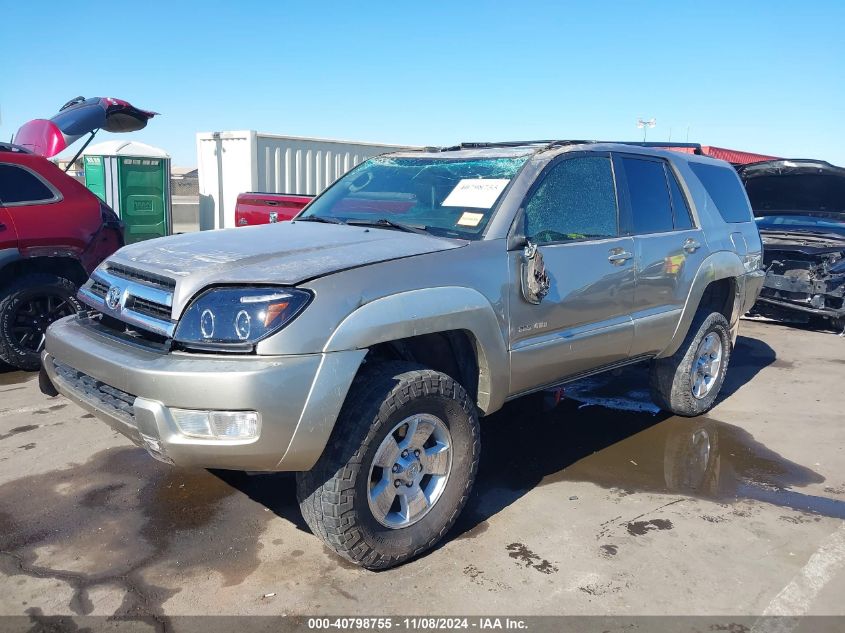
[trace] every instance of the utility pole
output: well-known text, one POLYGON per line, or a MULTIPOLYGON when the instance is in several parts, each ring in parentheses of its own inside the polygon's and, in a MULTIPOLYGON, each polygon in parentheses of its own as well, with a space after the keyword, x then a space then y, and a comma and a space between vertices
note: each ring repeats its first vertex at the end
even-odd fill
POLYGON ((643 129, 643 142, 646 142, 647 136, 647 129, 656 127, 656 119, 652 118, 647 120, 640 118, 637 121, 637 128, 643 129))

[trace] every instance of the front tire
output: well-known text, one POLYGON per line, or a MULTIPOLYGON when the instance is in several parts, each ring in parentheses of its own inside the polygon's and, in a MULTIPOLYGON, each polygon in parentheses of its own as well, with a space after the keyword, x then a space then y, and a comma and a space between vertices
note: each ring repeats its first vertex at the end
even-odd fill
POLYGON ((665 410, 681 416, 691 417, 703 414, 712 408, 724 381, 732 349, 729 323, 721 313, 699 311, 694 319, 684 342, 676 353, 669 357, 652 361, 650 375, 652 397, 656 404, 665 410))
POLYGON ((366 368, 354 382, 322 457, 311 471, 297 475, 297 493, 303 517, 313 532, 343 558, 369 569, 385 569, 401 563, 431 548, 449 531, 466 502, 477 472, 480 450, 480 431, 475 407, 462 386, 447 375, 409 363, 390 362, 366 368))
POLYGON ((0 359, 13 367, 25 370, 37 370, 40 365, 40 354, 42 350, 47 327, 55 320, 75 313, 81 308, 75 297, 77 288, 75 284, 66 278, 44 273, 33 273, 21 277, 2 291, 0 302, 0 359))

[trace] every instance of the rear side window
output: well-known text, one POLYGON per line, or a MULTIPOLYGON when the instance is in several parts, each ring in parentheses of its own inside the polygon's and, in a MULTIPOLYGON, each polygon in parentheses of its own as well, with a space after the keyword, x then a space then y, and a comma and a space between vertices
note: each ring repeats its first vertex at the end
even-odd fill
POLYGON ((675 229, 688 229, 693 228, 693 224, 688 204, 685 196, 682 191, 675 175, 667 165, 667 178, 669 183, 674 217, 675 229))
POLYGON ((752 221, 752 213, 739 177, 732 168, 690 162, 689 166, 704 186, 725 222, 732 223, 748 222, 752 221))
POLYGON ((525 235, 538 244, 544 243, 613 237, 617 236, 617 204, 610 157, 596 156, 566 158, 550 169, 525 206, 525 235))
POLYGON ((54 194, 39 178, 27 170, 15 165, 5 164, 0 164, 0 203, 4 204, 27 203, 33 203, 54 200, 54 194))
POLYGON ((663 161, 645 160, 627 157, 623 157, 622 162, 624 166, 631 208, 633 230, 634 234, 642 234, 672 231, 674 227, 672 209, 663 161))

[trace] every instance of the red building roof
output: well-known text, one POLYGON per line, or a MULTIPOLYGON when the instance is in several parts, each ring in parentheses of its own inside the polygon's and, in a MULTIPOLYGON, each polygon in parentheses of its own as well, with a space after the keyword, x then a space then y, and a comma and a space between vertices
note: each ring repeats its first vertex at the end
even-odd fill
MULTIPOLYGON (((718 147, 712 146, 702 146, 702 151, 704 155, 727 161, 734 164, 745 164, 762 161, 773 160, 780 158, 780 157, 718 147)), ((684 153, 694 153, 693 148, 667 147, 667 149, 684 153)))

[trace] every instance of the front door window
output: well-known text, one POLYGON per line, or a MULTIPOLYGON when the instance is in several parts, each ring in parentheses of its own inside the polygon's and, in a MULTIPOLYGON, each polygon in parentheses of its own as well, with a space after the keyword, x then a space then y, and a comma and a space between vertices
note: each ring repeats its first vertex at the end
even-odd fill
POLYGON ((525 208, 525 235, 531 241, 540 245, 578 240, 611 238, 617 235, 617 209, 616 196, 610 159, 603 156, 590 156, 563 160, 551 169, 534 192, 525 208))

